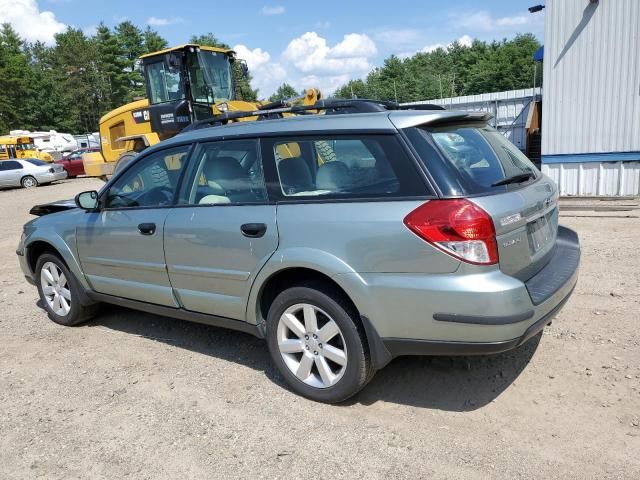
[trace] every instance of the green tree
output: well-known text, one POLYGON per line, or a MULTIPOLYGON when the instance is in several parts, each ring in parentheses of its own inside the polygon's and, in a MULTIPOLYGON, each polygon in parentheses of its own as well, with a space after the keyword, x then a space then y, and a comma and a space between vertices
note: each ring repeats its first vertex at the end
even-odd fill
POLYGON ((149 27, 147 27, 143 34, 144 40, 144 47, 145 53, 150 53, 162 50, 168 48, 168 43, 157 31, 153 30, 149 27))
POLYGON ((4 23, 0 29, 0 130, 5 133, 14 128, 23 128, 25 117, 24 100, 29 97, 29 87, 28 83, 30 70, 28 59, 25 53, 25 44, 11 25, 4 23))
MULTIPOLYGON (((532 34, 522 34, 512 39, 489 43, 476 40, 469 46, 454 42, 446 48, 440 48, 427 52, 419 52, 408 58, 403 59, 393 56, 387 58, 382 66, 371 71, 364 81, 360 80, 350 81, 335 92, 336 96, 342 98, 370 98, 383 100, 414 101, 453 96, 474 94, 513 89, 526 88, 532 86, 534 63, 531 56, 540 45, 532 34)), ((540 85, 541 79, 539 74, 535 83, 540 85)))
MULTIPOLYGON (((258 96, 258 90, 252 89, 250 84, 252 77, 248 70, 245 72, 239 61, 235 61, 232 67, 232 79, 234 84, 235 96, 237 100, 256 101, 258 96)), ((190 42, 194 44, 214 47, 226 49, 230 49, 229 45, 217 39, 213 33, 208 33, 191 37, 190 42)))
POLYGON ((128 92, 126 96, 126 102, 132 101, 134 98, 145 96, 145 91, 142 73, 139 68, 139 57, 145 53, 145 39, 143 31, 138 27, 129 21, 124 21, 115 27, 115 34, 118 42, 122 50, 123 58, 125 62, 125 70, 128 81, 128 92))
POLYGON ((287 83, 283 83, 283 84, 279 86, 275 93, 269 97, 269 101, 274 102, 280 100, 285 100, 294 97, 298 97, 298 92, 292 86, 287 83))
POLYGON ((67 113, 60 126, 63 131, 82 132, 96 131, 101 113, 100 106, 103 102, 100 89, 100 79, 96 63, 97 53, 94 42, 87 38, 81 30, 69 27, 66 31, 55 36, 56 44, 52 53, 52 64, 56 80, 62 87, 62 102, 67 113))
POLYGON ((101 101, 100 110, 106 112, 124 104, 129 96, 130 77, 127 72, 129 63, 122 44, 109 28, 103 22, 98 27, 95 35, 93 39, 97 53, 96 62, 98 73, 98 84, 100 92, 101 101))
POLYGON ((29 78, 29 92, 22 105, 25 115, 23 127, 30 130, 43 130, 58 129, 70 113, 69 106, 64 100, 64 85, 59 82, 53 67, 53 49, 40 42, 35 42, 27 47, 27 54, 29 59, 31 70, 29 78))

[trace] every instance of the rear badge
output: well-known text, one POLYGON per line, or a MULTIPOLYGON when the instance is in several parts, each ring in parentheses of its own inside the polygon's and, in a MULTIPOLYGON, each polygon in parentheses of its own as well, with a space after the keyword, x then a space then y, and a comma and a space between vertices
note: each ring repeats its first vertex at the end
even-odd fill
POLYGON ((520 213, 517 213, 501 218, 500 221, 501 226, 505 226, 510 225, 519 221, 523 218, 522 217, 520 213))
POLYGON ((521 242, 521 237, 517 237, 517 238, 512 239, 503 243, 502 246, 503 248, 507 248, 515 245, 521 242))

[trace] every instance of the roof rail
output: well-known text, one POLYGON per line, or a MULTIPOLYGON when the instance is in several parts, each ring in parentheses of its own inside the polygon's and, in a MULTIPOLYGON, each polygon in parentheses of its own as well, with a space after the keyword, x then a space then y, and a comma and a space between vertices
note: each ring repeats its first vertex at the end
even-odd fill
POLYGON ((252 117, 259 117, 258 120, 268 120, 282 117, 283 113, 303 115, 313 114, 320 110, 324 111, 326 115, 337 114, 368 113, 395 110, 445 110, 441 106, 429 104, 410 106, 401 105, 395 102, 364 99, 329 99, 317 101, 314 105, 290 105, 283 101, 277 101, 258 107, 258 110, 250 111, 231 111, 216 115, 209 118, 197 121, 184 128, 181 133, 206 128, 224 125, 231 121, 252 117))

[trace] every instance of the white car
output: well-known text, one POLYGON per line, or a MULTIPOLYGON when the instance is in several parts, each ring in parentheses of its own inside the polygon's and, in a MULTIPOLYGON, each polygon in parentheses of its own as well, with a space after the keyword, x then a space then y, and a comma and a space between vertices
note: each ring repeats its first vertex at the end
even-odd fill
POLYGON ((41 184, 49 183, 67 178, 67 173, 62 166, 49 163, 35 159, 12 159, 0 161, 0 188, 21 186, 25 188, 31 188, 36 187, 41 184))

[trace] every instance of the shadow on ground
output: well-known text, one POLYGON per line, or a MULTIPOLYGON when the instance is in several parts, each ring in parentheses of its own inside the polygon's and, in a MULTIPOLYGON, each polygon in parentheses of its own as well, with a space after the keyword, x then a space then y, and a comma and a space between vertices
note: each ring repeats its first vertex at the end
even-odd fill
MULTIPOLYGON (((509 387, 526 367, 536 351, 541 338, 541 333, 521 347, 512 351, 492 356, 462 357, 400 357, 378 372, 369 385, 355 397, 347 401, 345 405, 361 404, 368 405, 383 401, 412 406, 449 411, 470 411, 480 408, 489 403, 509 387)), ((264 341, 244 333, 162 317, 113 306, 103 306, 102 312, 88 324, 88 328, 99 326, 165 343, 180 348, 234 362, 265 372, 268 378, 284 388, 284 381, 273 365, 264 341)))

